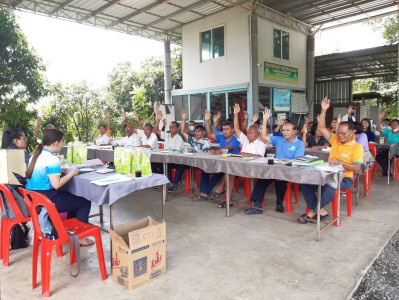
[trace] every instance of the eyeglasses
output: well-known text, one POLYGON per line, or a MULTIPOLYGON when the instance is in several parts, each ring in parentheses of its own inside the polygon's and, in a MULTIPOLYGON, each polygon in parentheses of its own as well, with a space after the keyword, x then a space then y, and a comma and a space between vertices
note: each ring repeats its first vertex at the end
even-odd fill
POLYGON ((336 132, 336 135, 346 135, 349 131, 345 132, 336 132))

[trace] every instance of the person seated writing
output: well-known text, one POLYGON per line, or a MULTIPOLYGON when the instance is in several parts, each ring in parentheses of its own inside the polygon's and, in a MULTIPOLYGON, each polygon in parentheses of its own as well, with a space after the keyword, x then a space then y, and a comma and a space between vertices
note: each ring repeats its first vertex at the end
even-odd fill
MULTIPOLYGON (((262 133, 261 131, 262 138, 276 147, 276 158, 281 159, 292 159, 296 157, 303 156, 305 152, 305 147, 303 142, 296 137, 297 127, 291 123, 284 123, 282 130, 283 137, 269 135, 267 132, 267 121, 271 116, 270 110, 266 110, 263 114, 262 133)), ((251 195, 251 201, 255 202, 254 206, 245 210, 245 214, 261 214, 262 203, 264 195, 268 186, 274 182, 275 186, 277 199, 276 200, 276 211, 282 213, 284 212, 283 201, 287 186, 287 182, 282 180, 266 179, 258 179, 251 195)))
MULTIPOLYGON (((195 126, 194 132, 195 136, 191 136, 186 130, 186 122, 188 118, 188 114, 186 110, 182 110, 181 115, 182 113, 182 120, 181 133, 184 139, 186 139, 190 145, 191 149, 196 152, 207 152, 211 149, 211 144, 209 139, 205 138, 205 127, 199 124, 195 126)), ((173 164, 177 171, 174 179, 172 183, 168 187, 168 192, 175 192, 180 181, 184 173, 188 166, 184 165, 173 164)), ((194 196, 193 201, 197 201, 201 199, 194 196)))
MULTIPOLYGON (((219 149, 215 150, 211 149, 208 153, 212 155, 222 154, 222 149, 227 149, 229 153, 238 153, 239 149, 239 143, 236 137, 234 137, 234 127, 233 123, 226 121, 223 126, 223 135, 213 133, 211 128, 210 121, 211 115, 209 111, 205 109, 205 118, 206 130, 209 138, 214 139, 216 143, 219 143, 219 149)), ((210 193, 222 177, 223 177, 224 173, 216 173, 211 176, 211 174, 204 172, 202 172, 200 183, 200 191, 199 196, 202 197, 207 198, 210 193)))
MULTIPOLYGON (((362 146, 355 141, 355 136, 353 122, 343 122, 339 123, 336 134, 331 133, 327 130, 325 122, 326 113, 330 105, 330 100, 327 98, 323 98, 321 105, 321 111, 318 128, 324 137, 330 143, 331 147, 328 163, 332 165, 341 165, 345 170, 345 174, 340 186, 340 190, 347 190, 352 186, 354 174, 359 171, 363 162, 364 151, 362 146)), ((316 193, 318 189, 318 185, 307 185, 301 184, 300 189, 306 202, 309 212, 302 215, 297 221, 302 224, 308 223, 316 218, 317 214, 317 197, 316 193)), ((327 184, 321 188, 321 199, 320 220, 327 218, 329 216, 327 210, 323 207, 333 201, 336 190, 336 188, 327 184)))
POLYGON ((329 145, 328 141, 323 137, 321 133, 318 129, 318 123, 313 123, 312 127, 310 129, 310 133, 311 134, 307 135, 307 129, 305 126, 304 129, 303 128, 306 138, 303 138, 303 140, 305 147, 311 150, 320 150, 328 147, 329 145))
MULTIPOLYGON (((252 125, 248 127, 247 136, 240 130, 239 123, 239 118, 240 108, 239 104, 235 104, 234 109, 234 129, 239 141, 242 146, 241 153, 242 157, 264 157, 266 149, 266 144, 262 142, 259 138, 260 134, 256 126, 252 125)), ((212 195, 212 198, 220 198, 225 192, 225 177, 223 177, 221 181, 212 195)), ((229 191, 230 199, 232 199, 232 191, 233 193, 235 175, 229 175, 229 184, 230 189, 229 191)), ((225 207, 225 202, 221 202, 218 207, 222 208, 225 207)), ((232 205, 232 202, 229 203, 232 205)))
MULTIPOLYGON (((117 141, 117 144, 120 146, 125 146, 123 147, 129 146, 136 147, 140 146, 140 139, 137 133, 133 132, 133 128, 130 126, 126 124, 124 124, 124 131, 126 135, 125 137, 117 141)), ((123 116, 124 112, 123 112, 121 116, 122 120, 126 119, 126 115, 123 116)), ((138 116, 136 112, 136 121, 138 118, 138 116)))
POLYGON ((158 145, 158 141, 157 137, 155 133, 153 133, 153 127, 150 123, 145 123, 144 128, 143 130, 137 128, 133 125, 127 121, 125 112, 122 112, 121 117, 125 125, 130 127, 133 132, 136 133, 141 141, 141 146, 138 147, 141 147, 146 148, 154 150, 155 149, 159 149, 158 145))
MULTIPOLYGON (((392 129, 382 129, 381 125, 383 121, 386 112, 382 112, 379 116, 379 120, 377 124, 377 131, 381 132, 382 135, 386 137, 385 143, 398 143, 399 145, 399 122, 397 119, 393 119, 390 124, 390 125, 392 129)), ((384 172, 384 176, 388 176, 388 169, 387 165, 388 155, 389 150, 383 150, 377 154, 376 159, 382 168, 384 172)), ((393 159, 393 157, 390 162, 391 163, 393 159)), ((392 176, 392 174, 389 175, 392 176)))
MULTIPOLYGON (((64 185, 75 176, 79 174, 79 169, 73 169, 66 175, 61 178, 61 169, 59 160, 53 153, 58 153, 62 150, 64 139, 64 133, 58 130, 52 129, 44 132, 43 137, 43 142, 36 149, 33 156, 31 157, 27 173, 27 180, 26 189, 40 193, 49 198, 54 204, 58 212, 68 212, 68 218, 76 218, 82 222, 88 223, 88 219, 91 207, 91 202, 86 199, 61 190, 64 185)), ((39 220, 43 234, 50 239, 56 239, 57 235, 48 219, 48 213, 44 207, 39 214, 39 220)), ((92 245, 95 241, 85 238, 80 241, 81 246, 85 246, 92 245)))
POLYGON ((106 126, 102 124, 98 126, 98 130, 100 134, 96 140, 96 144, 99 145, 105 145, 110 144, 111 140, 111 134, 110 115, 108 109, 106 112, 107 123, 107 127, 104 127, 106 126))

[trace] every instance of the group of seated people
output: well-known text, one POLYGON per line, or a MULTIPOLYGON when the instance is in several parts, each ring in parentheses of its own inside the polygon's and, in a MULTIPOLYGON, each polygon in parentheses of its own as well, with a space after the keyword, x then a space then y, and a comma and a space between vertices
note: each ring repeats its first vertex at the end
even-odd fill
MULTIPOLYGON (((349 108, 347 116, 334 118, 329 129, 326 125, 326 113, 330 106, 330 99, 324 98, 321 104, 321 111, 316 123, 307 118, 300 135, 297 126, 282 118, 270 135, 267 129, 267 124, 271 114, 269 110, 263 111, 263 123, 260 122, 258 116, 248 125, 248 115, 244 113, 244 123, 240 127, 239 116, 241 109, 237 103, 234 107, 234 119, 225 121, 222 127, 219 123, 222 114, 211 115, 209 111, 204 112, 205 125, 188 120, 188 113, 184 109, 181 113, 182 119, 181 125, 175 121, 171 122, 168 130, 160 130, 160 124, 164 117, 161 111, 157 112, 155 126, 148 123, 142 125, 137 114, 135 118, 139 128, 128 122, 125 112, 121 116, 126 136, 117 142, 121 146, 134 146, 158 150, 158 139, 164 140, 164 149, 181 152, 186 141, 195 152, 205 152, 211 155, 221 154, 223 149, 227 149, 229 153, 237 153, 241 150, 242 157, 264 157, 266 150, 266 145, 270 144, 276 146, 276 159, 291 159, 305 155, 305 149, 320 149, 330 146, 331 149, 328 162, 333 165, 341 165, 345 170, 345 176, 341 183, 341 189, 345 190, 352 186, 354 179, 362 164, 364 152, 368 151, 368 143, 375 140, 369 119, 363 119, 360 123, 356 122, 349 108), (211 140, 219 144, 219 149, 211 149, 211 140)), ((36 191, 48 197, 55 205, 59 212, 68 212, 68 218, 75 217, 81 221, 87 222, 92 202, 59 189, 80 172, 77 168, 61 177, 62 172, 59 160, 55 155, 61 151, 64 140, 64 134, 52 125, 48 125, 43 133, 41 142, 31 157, 25 150, 25 161, 28 167, 26 182, 22 177, 21 182, 27 189, 36 191)), ((245 210, 245 214, 262 214, 262 203, 267 187, 274 182, 276 193, 276 212, 284 212, 283 200, 287 187, 287 181, 268 179, 258 179, 251 195, 253 206, 245 210)), ((223 199, 227 191, 232 197, 234 176, 228 177, 230 190, 226 191, 226 179, 223 173, 209 174, 204 170, 201 175, 199 195, 192 200, 201 201, 208 198, 223 199)), ((300 184, 300 189, 305 199, 309 211, 298 219, 299 223, 304 224, 315 220, 317 209, 316 186, 300 184)), ((3 132, 2 149, 26 149, 26 137, 22 130, 14 128, 3 132)), ((399 143, 399 120, 393 119, 388 126, 384 113, 380 113, 377 129, 386 137, 386 143, 399 143)), ((322 187, 320 215, 321 219, 328 218, 328 213, 324 206, 333 201, 336 187, 327 184, 322 187)), ((168 192, 175 192, 187 166, 183 165, 169 164, 169 168, 178 170, 173 180, 169 172, 170 182, 168 192)), ((98 144, 109 144, 111 135, 111 128, 108 111, 106 111, 107 125, 99 125, 98 144)), ((42 231, 50 238, 56 238, 56 233, 52 231, 52 226, 46 226, 45 210, 42 215, 42 231)), ((382 151, 376 156, 387 177, 387 151, 382 151)), ((84 246, 94 244, 91 240, 85 239, 80 242, 84 246)), ((217 206, 221 208, 226 207, 226 202, 222 201, 217 206)), ((162 168, 157 168, 155 163, 154 171, 162 172, 162 168)), ((40 137, 39 131, 35 130, 35 136, 40 137)), ((42 120, 38 120, 37 130, 42 120)))

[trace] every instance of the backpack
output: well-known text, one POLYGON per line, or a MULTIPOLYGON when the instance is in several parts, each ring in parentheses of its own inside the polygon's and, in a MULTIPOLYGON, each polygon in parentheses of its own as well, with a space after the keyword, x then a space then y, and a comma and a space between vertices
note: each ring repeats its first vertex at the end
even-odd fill
POLYGON ((12 250, 21 248, 25 248, 29 246, 28 239, 29 233, 29 229, 26 225, 26 223, 18 223, 12 227, 10 235, 10 249, 12 250))

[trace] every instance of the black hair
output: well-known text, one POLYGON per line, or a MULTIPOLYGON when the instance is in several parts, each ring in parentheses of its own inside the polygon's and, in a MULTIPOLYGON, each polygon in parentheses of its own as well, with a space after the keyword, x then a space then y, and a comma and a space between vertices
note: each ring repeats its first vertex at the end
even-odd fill
POLYGON ((227 121, 225 122, 230 122, 234 124, 234 120, 230 118, 229 118, 225 120, 227 121))
POLYGON ((146 123, 145 122, 144 127, 149 127, 152 131, 153 129, 153 125, 149 123, 146 123))
POLYGON ((12 128, 4 131, 2 139, 2 143, 1 148, 3 149, 7 149, 12 143, 15 139, 21 139, 21 138, 24 133, 21 129, 17 128, 12 128))
POLYGON ((290 122, 288 122, 283 125, 291 124, 293 126, 293 130, 298 130, 298 129, 297 125, 290 122))
POLYGON ((200 129, 198 130, 205 131, 206 130, 204 126, 200 124, 199 124, 195 126, 195 130, 200 129))
MULTIPOLYGON (((361 120, 361 124, 364 120, 365 121, 368 123, 368 126, 366 130, 368 132, 372 131, 371 130, 371 123, 369 119, 368 118, 364 118, 361 120)), ((363 128, 362 126, 362 130, 363 132, 363 128)))
POLYGON ((356 122, 352 122, 354 127, 354 129, 356 132, 356 134, 359 134, 363 132, 363 130, 362 126, 360 122, 354 121, 356 122))
POLYGON ((98 130, 101 126, 102 127, 106 128, 107 127, 103 124, 101 124, 98 126, 98 130))
POLYGON ((170 122, 170 126, 172 124, 176 124, 177 128, 179 128, 179 123, 175 121, 171 121, 173 122, 170 122))
POLYGON ((234 123, 230 120, 232 119, 228 119, 224 122, 223 127, 228 126, 232 129, 234 129, 234 123))
POLYGON ((193 122, 195 124, 197 123, 193 120, 191 120, 187 122, 189 123, 193 122))
POLYGON ((348 129, 348 130, 353 131, 354 131, 355 127, 354 129, 354 122, 344 121, 340 123, 339 126, 342 125, 347 125, 348 129))
POLYGON ((55 129, 49 129, 45 131, 44 130, 42 143, 38 145, 35 151, 30 164, 27 171, 27 178, 31 178, 36 162, 38 158, 42 152, 43 146, 49 146, 56 142, 58 142, 62 141, 64 137, 64 133, 62 131, 55 129))
POLYGON ((260 125, 261 123, 260 119, 259 119, 253 124, 257 124, 260 125))
POLYGON ((310 129, 310 134, 314 136, 318 126, 318 123, 313 123, 310 129))
POLYGON ((332 121, 335 121, 333 120, 337 121, 337 118, 333 118, 332 121))
POLYGON ((391 123, 394 122, 396 122, 399 126, 399 120, 395 118, 390 121, 391 123))

